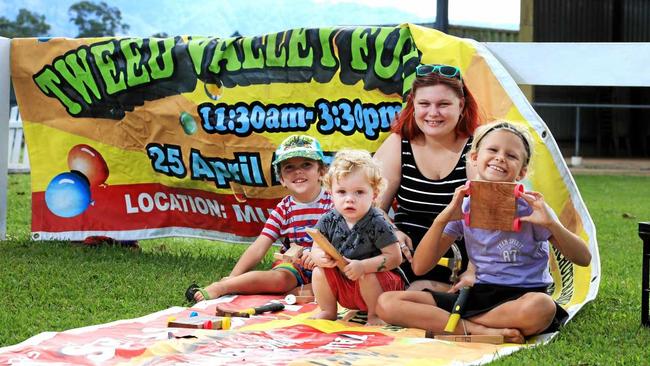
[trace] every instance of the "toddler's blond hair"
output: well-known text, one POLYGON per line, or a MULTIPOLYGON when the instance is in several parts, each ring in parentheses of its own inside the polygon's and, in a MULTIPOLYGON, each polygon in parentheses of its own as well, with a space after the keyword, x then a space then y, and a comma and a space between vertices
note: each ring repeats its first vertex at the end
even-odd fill
POLYGON ((363 171, 367 180, 372 188, 375 195, 379 195, 386 186, 386 180, 383 178, 380 165, 374 160, 368 151, 355 149, 345 149, 338 152, 331 163, 328 171, 323 178, 323 183, 327 190, 331 191, 333 179, 339 180, 354 172, 363 171))

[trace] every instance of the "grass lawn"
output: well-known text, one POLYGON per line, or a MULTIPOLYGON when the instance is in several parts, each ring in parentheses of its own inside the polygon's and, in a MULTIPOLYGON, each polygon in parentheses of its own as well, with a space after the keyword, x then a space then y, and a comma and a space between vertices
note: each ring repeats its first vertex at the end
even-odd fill
MULTIPOLYGON (((141 241, 141 251, 115 247, 91 247, 65 242, 34 242, 30 240, 30 188, 28 175, 9 175, 8 240, 0 243, 0 347, 18 343, 43 331, 59 331, 145 315, 173 306, 187 306, 182 293, 191 282, 206 284, 228 273, 246 247, 203 240, 175 238, 141 241)), ((577 175, 575 179, 596 226, 602 266, 600 291, 596 300, 586 305, 549 345, 519 352, 496 361, 496 365, 547 364, 577 365, 650 364, 650 329, 640 327, 641 265, 642 243, 638 236, 638 221, 650 221, 650 177, 577 175)), ((268 255, 262 266, 269 266, 272 256, 268 255)))

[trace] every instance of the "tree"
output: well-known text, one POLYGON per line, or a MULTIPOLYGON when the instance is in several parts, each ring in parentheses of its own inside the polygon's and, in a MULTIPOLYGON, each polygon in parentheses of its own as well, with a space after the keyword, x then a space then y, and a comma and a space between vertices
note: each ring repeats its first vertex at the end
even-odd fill
POLYGON ((90 1, 81 1, 70 6, 69 10, 70 20, 78 27, 79 31, 78 37, 91 37, 114 36, 119 32, 125 32, 129 30, 129 25, 122 22, 121 11, 116 7, 110 7, 104 2, 97 3, 90 1))
POLYGON ((45 16, 35 13, 33 13, 26 9, 22 8, 16 17, 15 21, 11 21, 5 17, 0 17, 0 36, 9 38, 46 36, 51 26, 45 22, 45 16))
POLYGON ((159 33, 152 34, 151 37, 156 38, 167 38, 170 36, 165 32, 157 32, 159 33))

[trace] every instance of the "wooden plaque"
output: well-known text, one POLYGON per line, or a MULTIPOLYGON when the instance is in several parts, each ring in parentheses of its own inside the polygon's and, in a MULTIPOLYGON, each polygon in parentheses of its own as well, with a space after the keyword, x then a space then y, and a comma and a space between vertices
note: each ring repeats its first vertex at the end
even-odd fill
POLYGON ((517 183, 493 182, 475 180, 470 182, 470 207, 468 215, 465 218, 467 224, 471 227, 491 230, 512 231, 518 231, 519 221, 516 216, 517 210, 516 198, 520 196, 519 190, 523 193, 523 189, 521 185, 517 183))
POLYGON ((504 343, 504 337, 501 335, 435 335, 432 339, 441 340, 455 342, 483 343, 496 344, 496 345, 504 343))

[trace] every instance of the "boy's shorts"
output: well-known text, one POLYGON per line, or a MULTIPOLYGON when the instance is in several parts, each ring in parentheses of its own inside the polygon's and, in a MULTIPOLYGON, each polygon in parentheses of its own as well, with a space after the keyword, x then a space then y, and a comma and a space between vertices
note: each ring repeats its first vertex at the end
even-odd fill
POLYGON ((299 265, 292 263, 285 262, 280 260, 276 260, 272 266, 272 270, 284 270, 290 272, 296 278, 297 282, 297 286, 308 285, 311 281, 312 271, 306 269, 299 265))
MULTIPOLYGON (((339 304, 344 307, 350 309, 357 309, 363 311, 367 311, 367 306, 360 293, 359 281, 353 281, 347 278, 337 267, 332 268, 321 268, 324 272, 333 295, 337 298, 339 304)), ((404 282, 400 276, 392 271, 386 272, 378 272, 374 273, 380 285, 384 292, 391 291, 400 291, 404 289, 404 282)))

